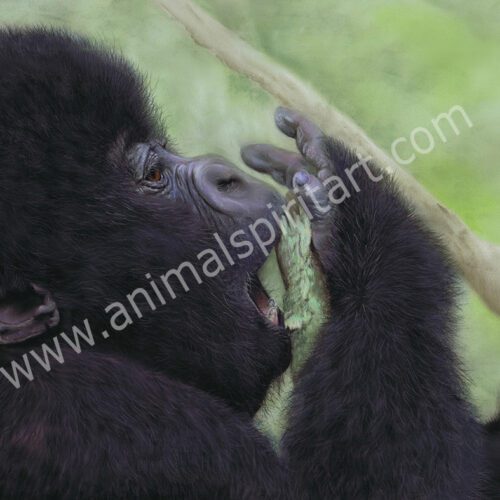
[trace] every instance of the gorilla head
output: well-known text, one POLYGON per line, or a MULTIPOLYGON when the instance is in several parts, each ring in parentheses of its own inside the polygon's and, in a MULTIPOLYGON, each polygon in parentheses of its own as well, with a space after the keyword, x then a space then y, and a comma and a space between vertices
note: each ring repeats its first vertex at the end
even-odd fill
MULTIPOLYGON (((95 350, 128 357, 157 371, 219 396, 237 408, 253 413, 259 407, 270 381, 284 371, 290 360, 290 345, 285 330, 272 313, 254 276, 267 257, 262 245, 263 232, 275 232, 277 224, 268 212, 282 203, 278 195, 217 156, 186 158, 173 151, 140 79, 120 57, 104 52, 86 41, 59 32, 13 30, 0 33, 0 231, 0 340, 3 344, 0 361, 4 365, 86 321, 95 336, 95 350), (252 224, 253 220, 265 218, 267 224, 252 224)), ((266 251, 278 239, 266 239, 266 251)), ((9 389, 3 380, 2 393, 9 389)))

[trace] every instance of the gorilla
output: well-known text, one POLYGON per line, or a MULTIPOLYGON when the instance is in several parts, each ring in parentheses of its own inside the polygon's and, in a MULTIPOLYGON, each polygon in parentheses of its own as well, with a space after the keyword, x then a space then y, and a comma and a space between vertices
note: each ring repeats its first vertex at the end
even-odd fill
POLYGON ((313 246, 328 289, 331 314, 298 378, 289 410, 288 426, 278 454, 252 421, 270 386, 288 367, 292 354, 291 336, 256 275, 271 249, 279 243, 284 201, 275 191, 216 156, 183 157, 174 149, 141 79, 121 57, 75 35, 38 28, 3 30, 0 34, 0 388, 0 498, 337 499, 448 499, 493 498, 498 492, 498 421, 483 429, 467 400, 460 365, 453 351, 455 278, 443 251, 408 208, 389 179, 382 179, 370 162, 359 168, 357 157, 297 112, 280 108, 275 116, 278 127, 296 142, 300 155, 262 144, 245 147, 242 157, 251 168, 269 174, 300 196, 312 214, 313 246), (326 208, 328 179, 357 187, 343 202, 326 208))

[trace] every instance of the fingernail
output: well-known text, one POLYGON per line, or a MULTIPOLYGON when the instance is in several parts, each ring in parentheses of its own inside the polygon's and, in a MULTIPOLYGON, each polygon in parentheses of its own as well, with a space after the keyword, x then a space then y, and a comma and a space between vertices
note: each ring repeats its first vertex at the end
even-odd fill
POLYGON ((305 171, 301 170, 295 174, 293 178, 294 184, 298 187, 302 187, 308 183, 310 179, 310 178, 309 174, 305 171))
POLYGON ((285 134, 289 136, 293 136, 295 132, 293 120, 290 118, 288 109, 283 107, 278 107, 275 113, 275 123, 285 134))

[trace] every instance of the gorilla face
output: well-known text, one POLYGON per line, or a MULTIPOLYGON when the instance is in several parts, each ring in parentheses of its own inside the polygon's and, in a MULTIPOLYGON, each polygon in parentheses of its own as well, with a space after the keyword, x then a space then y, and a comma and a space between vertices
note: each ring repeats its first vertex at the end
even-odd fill
MULTIPOLYGON (((265 219, 272 225, 272 232, 277 235, 270 244, 265 255, 258 251, 252 253, 248 256, 246 266, 248 277, 243 296, 249 295, 259 312, 276 325, 283 326, 284 322, 282 313, 275 308, 273 299, 269 297, 260 282, 257 272, 264 262, 264 257, 279 239, 279 229, 275 219, 270 217, 271 209, 277 214, 282 214, 284 201, 278 193, 266 185, 254 179, 220 156, 206 155, 193 158, 183 157, 169 150, 166 141, 153 140, 147 143, 140 143, 132 146, 127 156, 129 170, 132 174, 139 193, 191 207, 192 211, 226 240, 230 242, 232 233, 243 230, 246 237, 250 237, 247 230, 254 221, 265 219)), ((257 231, 254 236, 261 237, 257 231)))
MULTIPOLYGON (((256 220, 265 219, 271 223, 277 237, 267 247, 268 253, 279 240, 279 229, 269 210, 281 213, 284 201, 275 190, 247 175, 222 157, 209 155, 192 158, 181 156, 169 148, 167 141, 151 140, 134 144, 126 149, 124 175, 133 177, 136 197, 146 205, 153 202, 155 214, 150 216, 152 221, 158 214, 158 206, 179 210, 189 209, 189 219, 193 224, 212 234, 216 232, 224 242, 232 241, 232 235, 240 231, 246 242, 264 236, 257 231, 250 235, 249 228, 256 220)), ((237 357, 250 355, 255 348, 256 357, 237 361, 238 367, 232 361, 224 371, 224 380, 213 385, 229 386, 229 379, 236 379, 238 388, 243 384, 237 372, 242 372, 244 378, 251 382, 257 374, 259 393, 250 407, 246 405, 253 397, 251 387, 246 384, 250 397, 244 395, 244 407, 252 413, 257 410, 270 381, 284 371, 290 362, 290 342, 284 327, 283 314, 276 307, 260 283, 258 272, 268 256, 254 245, 254 251, 241 260, 233 247, 227 244, 226 249, 232 257, 233 267, 224 270, 217 282, 202 284, 198 290, 190 289, 181 308, 188 313, 183 320, 183 328, 190 327, 208 340, 206 325, 193 325, 189 316, 204 307, 206 318, 216 328, 231 335, 231 344, 243 346, 237 357), (220 293, 223 303, 213 299, 213 293, 220 293), (257 360, 259 369, 251 367, 257 360), (211 299, 206 300, 206 292, 211 299)), ((186 359, 183 364, 190 366, 189 370, 182 370, 181 378, 200 384, 191 377, 199 370, 186 359)), ((204 379, 209 380, 223 372, 221 362, 217 361, 216 371, 208 363, 204 379)), ((171 235, 159 234, 154 237, 172 244, 171 235)), ((168 356, 173 352, 182 357, 175 346, 169 345, 168 356)), ((156 346, 159 353, 165 352, 166 342, 156 346)), ((202 238, 198 243, 204 242, 206 249, 212 248, 212 243, 202 238)), ((180 364, 161 359, 160 366, 180 364)), ((231 352, 226 344, 222 353, 226 356, 231 352)), ((233 401, 235 391, 231 389, 233 401)), ((186 245, 194 248, 193 243, 186 245)))
POLYGON ((124 303, 131 321, 121 321, 124 330, 108 339, 97 338, 95 349, 114 352, 223 398, 232 405, 251 413, 256 412, 272 379, 284 372, 290 360, 290 341, 277 315, 269 313, 269 300, 255 277, 277 237, 261 252, 257 243, 251 253, 245 243, 271 227, 277 232, 276 221, 268 215, 271 207, 279 211, 282 201, 276 192, 241 172, 224 159, 212 155, 185 159, 170 148, 163 129, 150 107, 146 91, 137 75, 120 59, 68 35, 38 30, 0 33, 0 46, 10 48, 0 53, 0 135, 5 139, 0 146, 0 226, 2 230, 0 288, 0 338, 7 347, 0 354, 0 362, 9 362, 87 319, 95 331, 109 330, 111 304, 124 303), (253 220, 266 217, 268 225, 252 226, 253 220), (216 263, 222 272, 200 273, 216 263), (23 103, 17 102, 20 88, 25 89, 23 103), (43 313, 45 304, 51 305, 51 315, 43 313), (153 283, 162 294, 153 293, 153 283))

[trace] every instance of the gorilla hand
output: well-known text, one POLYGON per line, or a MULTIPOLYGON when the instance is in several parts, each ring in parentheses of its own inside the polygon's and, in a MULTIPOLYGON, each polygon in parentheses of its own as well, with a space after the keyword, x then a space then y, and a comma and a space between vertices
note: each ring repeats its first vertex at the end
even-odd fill
POLYGON ((295 139, 300 154, 292 152, 266 144, 257 144, 244 147, 241 152, 243 161, 250 167, 262 173, 268 174, 277 182, 284 185, 293 191, 295 195, 301 198, 303 206, 307 208, 308 215, 311 220, 313 245, 320 259, 324 263, 322 258, 329 249, 330 223, 334 211, 328 196, 328 190, 325 184, 333 175, 333 165, 327 150, 327 138, 321 129, 298 112, 280 106, 275 112, 275 121, 278 128, 287 136, 295 139))

